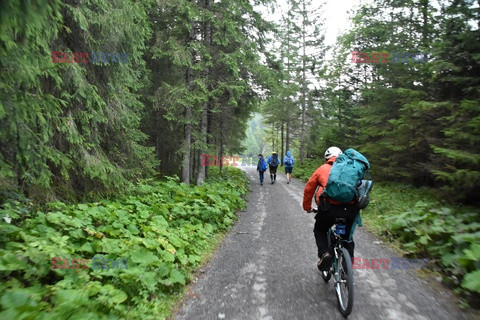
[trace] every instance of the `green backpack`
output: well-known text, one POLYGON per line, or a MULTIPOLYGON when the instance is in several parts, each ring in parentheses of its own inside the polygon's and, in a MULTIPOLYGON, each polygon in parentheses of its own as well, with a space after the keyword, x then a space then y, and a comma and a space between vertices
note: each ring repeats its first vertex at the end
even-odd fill
POLYGON ((361 181, 364 177, 365 171, 369 169, 370 165, 367 159, 359 152, 353 149, 347 149, 344 153, 339 155, 333 165, 330 173, 325 192, 333 200, 343 203, 351 202, 357 195, 357 188, 361 183, 361 181))

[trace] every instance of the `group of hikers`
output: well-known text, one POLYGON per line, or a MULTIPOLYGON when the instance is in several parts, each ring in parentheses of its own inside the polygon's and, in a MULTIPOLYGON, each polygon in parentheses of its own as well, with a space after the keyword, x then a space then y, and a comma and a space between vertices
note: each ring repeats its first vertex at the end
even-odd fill
MULTIPOLYGON (((346 232, 341 236, 344 240, 344 247, 348 250, 350 257, 354 257, 353 229, 356 224, 362 225, 358 215, 359 211, 367 206, 369 201, 369 193, 372 187, 372 180, 365 180, 365 173, 370 167, 368 160, 356 150, 348 149, 344 152, 339 148, 334 146, 327 149, 324 155, 325 163, 316 169, 306 184, 303 197, 303 209, 308 213, 313 212, 312 203, 313 197, 318 207, 315 217, 314 234, 317 246, 319 260, 316 267, 322 271, 328 270, 333 260, 333 253, 328 244, 327 233, 334 223, 336 218, 345 218, 346 232)), ((262 154, 258 155, 259 159, 257 167, 260 177, 260 182, 263 186, 264 176, 268 164, 270 171, 271 184, 275 184, 277 168, 280 164, 276 151, 265 161, 262 154)), ((289 150, 283 160, 287 177, 287 185, 290 181, 292 171, 295 160, 289 150)))
MULTIPOLYGON (((257 170, 259 173, 260 181, 260 185, 264 186, 263 185, 264 179, 264 174, 267 169, 267 163, 268 165, 271 180, 271 184, 276 183, 277 169, 280 164, 280 160, 276 152, 272 152, 272 154, 265 160, 263 154, 258 154, 259 159, 257 165, 257 170)), ((286 154, 283 160, 283 164, 285 168, 285 173, 287 177, 287 184, 291 183, 290 182, 292 172, 295 161, 289 150, 286 154)))

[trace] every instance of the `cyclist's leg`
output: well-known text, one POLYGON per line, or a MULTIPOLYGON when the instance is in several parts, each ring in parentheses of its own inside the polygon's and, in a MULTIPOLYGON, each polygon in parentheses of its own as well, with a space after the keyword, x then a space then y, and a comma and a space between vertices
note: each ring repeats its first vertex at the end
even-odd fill
POLYGON ((334 217, 333 219, 329 211, 323 211, 319 210, 315 217, 314 234, 318 250, 318 257, 321 258, 324 252, 328 251, 331 248, 328 248, 328 243, 327 232, 332 226, 334 222, 334 217))

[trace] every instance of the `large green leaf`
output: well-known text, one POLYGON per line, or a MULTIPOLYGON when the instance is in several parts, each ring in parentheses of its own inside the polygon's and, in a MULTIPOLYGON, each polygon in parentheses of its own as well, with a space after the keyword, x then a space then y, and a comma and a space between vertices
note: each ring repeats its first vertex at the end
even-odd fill
POLYGON ((159 259, 153 252, 148 250, 144 248, 140 248, 136 250, 130 256, 133 263, 144 265, 149 265, 158 261, 159 261, 159 259))
POLYGON ((480 270, 477 270, 467 274, 462 281, 462 286, 472 291, 476 291, 476 292, 480 293, 480 270))
POLYGON ((173 269, 170 274, 169 280, 174 284, 177 283, 184 285, 185 285, 185 278, 183 274, 178 270, 177 269, 173 269))
POLYGON ((4 271, 23 270, 28 268, 28 266, 25 260, 25 258, 20 255, 16 254, 12 252, 2 250, 0 253, 0 270, 4 271))

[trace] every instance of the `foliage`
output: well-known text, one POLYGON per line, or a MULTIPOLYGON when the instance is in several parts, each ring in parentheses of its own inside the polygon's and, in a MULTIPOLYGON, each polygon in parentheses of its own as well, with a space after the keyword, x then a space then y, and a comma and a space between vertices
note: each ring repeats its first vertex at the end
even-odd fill
POLYGON ((272 138, 266 141, 283 157, 287 150, 298 150, 298 160, 302 162, 306 154, 308 144, 312 143, 307 134, 307 127, 313 123, 308 111, 319 106, 315 98, 315 78, 321 71, 325 53, 322 11, 324 4, 308 0, 287 0, 288 8, 277 28, 277 40, 278 44, 275 49, 266 56, 268 64, 276 78, 271 83, 268 100, 262 106, 262 111, 265 116, 265 123, 271 129, 269 134, 272 138))
POLYGON ((315 170, 323 164, 325 162, 319 159, 305 159, 303 164, 297 164, 294 169, 293 174, 295 177, 304 181, 308 181, 308 180, 312 175, 315 170))
POLYGON ((210 181, 199 187, 191 187, 179 182, 177 177, 169 178, 163 182, 150 180, 138 185, 122 198, 70 205, 59 202, 49 203, 45 210, 37 210, 28 203, 12 202, 0 209, 0 274, 2 281, 0 288, 0 319, 14 319, 39 317, 43 319, 85 318, 98 319, 127 319, 164 318, 169 314, 172 304, 187 283, 193 279, 191 271, 202 263, 202 256, 210 247, 215 235, 228 229, 236 218, 235 210, 246 206, 242 197, 248 192, 248 181, 243 172, 234 168, 224 168, 222 175, 215 167, 210 181), (109 259, 128 258, 128 269, 91 269, 89 263, 89 269, 51 269, 51 257, 59 257, 70 260, 76 258, 92 259, 101 255, 109 259))
MULTIPOLYGON (((162 173, 178 173, 181 161, 183 166, 182 179, 185 183, 188 176, 200 176, 204 169, 198 166, 201 153, 220 155, 232 152, 238 153, 242 151, 242 144, 248 119, 260 99, 258 92, 267 88, 268 69, 260 63, 261 55, 265 50, 265 35, 271 28, 248 0, 230 1, 213 1, 209 0, 195 1, 174 0, 161 2, 152 11, 154 37, 147 61, 150 67, 157 71, 151 75, 153 85, 149 90, 149 116, 144 119, 144 129, 150 136, 150 144, 156 146, 158 159, 162 161, 162 173), (193 164, 187 163, 192 159, 193 164)), ((264 5, 273 1, 263 1, 264 5)))
POLYGON ((435 162, 436 166, 433 172, 437 179, 442 182, 442 195, 449 196, 454 200, 466 203, 473 203, 477 200, 480 183, 480 99, 475 101, 471 100, 464 100, 458 105, 451 105, 447 108, 448 112, 447 116, 443 117, 440 121, 445 129, 442 130, 445 136, 444 140, 432 146, 434 152, 438 157, 435 162))
POLYGON ((480 97, 478 89, 480 82, 478 12, 473 1, 447 1, 436 7, 431 2, 423 0, 398 1, 394 0, 384 0, 363 5, 356 9, 352 18, 353 27, 338 38, 333 60, 328 66, 325 74, 318 75, 327 82, 318 92, 322 107, 311 112, 316 122, 309 131, 316 144, 311 146, 311 153, 320 155, 322 150, 331 145, 347 143, 367 155, 375 169, 374 176, 375 180, 393 181, 437 188, 439 197, 467 204, 479 203, 475 192, 480 188, 479 146, 480 110, 479 105, 480 97), (379 52, 388 54, 388 63, 352 63, 352 50, 367 53, 379 52), (412 59, 409 63, 393 62, 394 52, 427 55, 428 63, 412 59))
POLYGON ((265 147, 266 137, 264 131, 265 128, 262 121, 262 117, 260 113, 255 113, 251 120, 248 122, 248 126, 246 134, 246 137, 244 141, 245 150, 245 154, 251 154, 255 156, 259 153, 263 152, 267 153, 266 146, 265 147))
POLYGON ((480 213, 478 209, 464 206, 452 206, 437 200, 432 189, 420 189, 405 185, 376 183, 372 191, 370 205, 362 212, 362 216, 367 226, 396 244, 403 250, 406 255, 427 258, 439 271, 443 272, 445 282, 456 287, 458 292, 464 292, 468 298, 474 293, 480 293, 480 287, 476 277, 480 266, 480 249, 478 244, 480 240, 480 225, 479 221, 480 213))
POLYGON ((82 1, 34 0, 7 2, 0 4, 0 155, 0 187, 8 192, 18 190, 37 202, 60 200, 74 201, 95 199, 102 195, 118 193, 134 181, 153 175, 160 159, 160 174, 178 174, 182 155, 192 151, 192 173, 199 170, 199 153, 239 152, 247 121, 259 98, 254 88, 264 88, 268 71, 261 63, 260 53, 265 50, 263 35, 271 28, 248 0, 225 2, 207 0, 137 1, 82 1), (88 54, 87 63, 53 63, 51 51, 88 54), (99 51, 109 53, 125 53, 129 59, 124 63, 93 63, 92 54, 99 51), (191 128, 190 145, 185 146, 187 128, 191 128))
POLYGON ((146 39, 151 35, 147 14, 151 1, 144 2, 140 5, 134 1, 113 2, 100 0, 70 4, 55 0, 47 1, 8 1, 1 7, 0 44, 0 172, 1 188, 19 189, 35 200, 58 199, 77 200, 96 193, 111 193, 119 190, 138 178, 151 174, 155 164, 152 149, 144 146, 145 135, 140 131, 140 118, 143 105, 139 102, 138 91, 145 83, 146 68, 142 59, 146 39), (52 50, 70 54, 83 52, 90 55, 87 63, 52 63, 52 50), (92 51, 128 54, 128 63, 92 63, 92 51), (120 32, 118 24, 124 25, 120 32))

